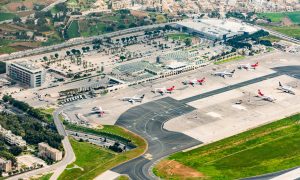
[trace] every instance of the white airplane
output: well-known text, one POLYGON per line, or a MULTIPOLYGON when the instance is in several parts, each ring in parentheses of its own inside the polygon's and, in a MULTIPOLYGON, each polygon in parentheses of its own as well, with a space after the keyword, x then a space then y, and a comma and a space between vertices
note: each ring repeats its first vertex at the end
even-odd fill
POLYGON ((103 110, 102 107, 98 106, 97 107, 93 107, 91 111, 97 113, 99 113, 100 118, 101 117, 105 114, 108 114, 108 111, 107 110, 103 110))
POLYGON ((279 88, 278 89, 286 93, 288 93, 294 95, 295 95, 295 92, 291 86, 283 85, 282 86, 281 82, 279 82, 279 88))
POLYGON ((260 89, 258 89, 258 97, 259 97, 263 100, 271 102, 274 102, 276 99, 270 96, 267 96, 262 93, 260 89))
POLYGON ((205 81, 205 77, 201 79, 195 79, 183 81, 182 83, 185 85, 189 84, 193 86, 196 84, 202 85, 205 81))
POLYGON ((227 72, 226 70, 222 72, 213 72, 212 75, 217 76, 219 76, 225 78, 226 76, 231 77, 232 77, 235 72, 235 70, 230 71, 232 72, 227 72))
POLYGON ((249 64, 244 64, 238 65, 238 69, 247 69, 245 70, 254 69, 255 70, 257 66, 258 68, 258 62, 254 63, 256 64, 251 64, 247 63, 249 64))
POLYGON ((140 97, 135 96, 131 97, 125 97, 120 100, 125 101, 127 101, 131 103, 139 102, 143 102, 141 101, 143 100, 145 95, 143 95, 140 97))
POLYGON ((170 94, 175 90, 175 86, 173 86, 169 88, 164 87, 162 88, 156 88, 152 91, 155 93, 160 93, 162 95, 166 93, 170 93, 170 94))

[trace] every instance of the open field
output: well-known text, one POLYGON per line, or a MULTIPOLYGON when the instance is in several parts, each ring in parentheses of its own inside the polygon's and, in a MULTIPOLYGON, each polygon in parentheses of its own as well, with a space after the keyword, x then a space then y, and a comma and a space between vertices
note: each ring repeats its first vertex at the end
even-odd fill
POLYGON ((8 13, 0 12, 0 21, 8 20, 12 19, 18 15, 12 13, 8 13))
POLYGON ((271 13, 260 13, 257 15, 261 18, 267 18, 271 20, 273 22, 280 22, 284 19, 283 18, 287 17, 295 24, 299 24, 300 22, 300 11, 296 11, 294 12, 287 12, 271 13))
POLYGON ((294 25, 296 26, 277 26, 279 27, 275 26, 266 26, 269 28, 276 31, 289 36, 294 37, 299 39, 300 37, 300 26, 298 25, 294 25))
POLYGON ((123 162, 127 161, 136 157, 140 155, 144 152, 146 148, 146 144, 144 140, 138 136, 122 128, 115 126, 104 126, 102 130, 88 131, 80 130, 89 133, 97 134, 97 132, 104 132, 118 135, 131 140, 133 144, 137 146, 136 148, 126 152, 118 154, 100 147, 83 142, 78 142, 73 139, 70 139, 74 152, 76 156, 76 161, 67 167, 67 168, 60 177, 59 179, 92 179, 107 170, 123 162), (80 168, 71 168, 79 166, 84 169, 80 171, 80 168))
MULTIPOLYGON (((269 124, 225 139, 187 152, 180 152, 170 156, 167 160, 174 160, 184 165, 192 168, 204 174, 205 177, 211 179, 236 179, 268 173, 295 167, 300 165, 300 144, 296 142, 300 141, 300 125, 299 127, 300 114, 294 115, 269 124)), ((161 173, 157 169, 153 172, 162 177, 170 177, 170 175, 161 173)), ((176 179, 176 174, 173 175, 176 179)))
POLYGON ((68 37, 71 38, 79 37, 80 35, 79 30, 79 26, 78 21, 72 21, 67 30, 68 37))
POLYGON ((281 40, 281 38, 271 35, 267 36, 265 36, 260 38, 260 40, 268 40, 273 43, 273 42, 277 42, 281 40))
POLYGON ((233 57, 221 60, 215 62, 214 64, 216 64, 216 65, 225 63, 233 61, 237 61, 241 60, 245 58, 245 56, 236 56, 234 57, 233 57))
POLYGON ((188 38, 191 38, 192 36, 188 34, 184 33, 173 33, 175 34, 170 34, 167 36, 171 39, 176 40, 184 40, 188 38))

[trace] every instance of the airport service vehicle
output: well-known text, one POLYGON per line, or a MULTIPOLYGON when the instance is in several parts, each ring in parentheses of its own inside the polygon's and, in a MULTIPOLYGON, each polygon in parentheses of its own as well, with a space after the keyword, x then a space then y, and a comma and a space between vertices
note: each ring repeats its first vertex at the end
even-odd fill
POLYGON ((274 102, 276 99, 270 96, 268 96, 264 95, 264 92, 263 94, 259 88, 258 91, 258 97, 259 97, 263 100, 271 102, 274 102))
POLYGON ((283 85, 282 86, 281 82, 279 82, 279 86, 278 89, 286 93, 288 93, 294 95, 295 95, 295 92, 291 86, 283 85))
POLYGON ((248 64, 250 63, 246 64, 242 64, 238 66, 238 69, 244 69, 248 70, 253 69, 255 70, 256 68, 256 66, 257 68, 259 64, 258 63, 257 61, 255 64, 248 64))
POLYGON ((143 94, 143 95, 139 97, 137 96, 129 97, 125 97, 121 99, 123 101, 127 101, 131 103, 140 102, 142 102, 145 96, 145 94, 143 94))
POLYGON ((235 70, 233 70, 230 72, 229 72, 225 70, 226 71, 220 72, 214 72, 211 74, 215 76, 219 76, 225 78, 227 77, 225 76, 232 77, 235 72, 235 70))
POLYGON ((164 87, 162 88, 156 88, 152 91, 155 93, 160 93, 162 95, 166 93, 170 93, 170 94, 175 90, 175 86, 173 86, 169 88, 164 87))
POLYGON ((99 113, 100 118, 101 117, 105 115, 103 114, 108 114, 108 110, 103 110, 102 107, 98 106, 97 107, 93 107, 91 111, 94 113, 99 113))
POLYGON ((205 77, 201 79, 196 79, 188 80, 181 82, 185 85, 189 85, 187 84, 194 86, 196 84, 202 85, 205 81, 205 77))

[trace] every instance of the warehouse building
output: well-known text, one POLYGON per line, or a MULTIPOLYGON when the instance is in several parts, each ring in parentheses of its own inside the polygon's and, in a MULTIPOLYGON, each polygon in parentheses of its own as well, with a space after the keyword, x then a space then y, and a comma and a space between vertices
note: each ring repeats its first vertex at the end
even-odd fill
POLYGON ((12 79, 20 82, 32 88, 39 87, 44 83, 45 79, 45 75, 46 73, 44 68, 38 67, 36 66, 32 63, 24 61, 19 62, 7 63, 6 67, 7 75, 12 79))

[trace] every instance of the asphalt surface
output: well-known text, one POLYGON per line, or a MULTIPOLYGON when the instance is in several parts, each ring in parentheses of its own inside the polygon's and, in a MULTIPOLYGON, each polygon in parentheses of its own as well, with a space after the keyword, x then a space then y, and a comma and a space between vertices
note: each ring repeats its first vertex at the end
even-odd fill
MULTIPOLYGON (((274 68, 276 72, 260 77, 239 83, 231 85, 205 93, 190 97, 179 101, 169 97, 164 98, 137 106, 130 109, 121 115, 115 124, 124 127, 145 138, 148 143, 148 149, 145 155, 113 168, 112 171, 122 174, 128 174, 130 178, 136 180, 155 179, 152 173, 152 165, 161 158, 184 149, 203 143, 197 140, 178 132, 171 132, 163 129, 164 122, 192 111, 196 109, 186 104, 187 103, 219 94, 272 78, 285 74, 300 79, 300 66, 287 66, 274 68), (151 155, 149 159, 149 154, 151 155)), ((289 171, 285 171, 283 172, 277 172, 262 176, 261 179, 275 177, 289 171)), ((260 177, 253 177, 257 179, 260 177)))
POLYGON ((149 170, 152 164, 157 160, 172 153, 200 144, 201 142, 188 136, 181 133, 168 131, 163 128, 163 123, 167 121, 178 116, 188 113, 196 109, 180 102, 168 97, 162 99, 146 103, 142 105, 134 107, 130 109, 126 112, 121 115, 116 123, 116 125, 122 126, 136 133, 145 138, 148 143, 147 159, 143 156, 136 159, 130 161, 124 164, 112 169, 112 170, 121 174, 127 174, 133 179, 137 180, 154 179, 149 170))

